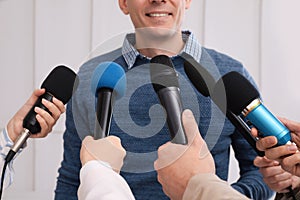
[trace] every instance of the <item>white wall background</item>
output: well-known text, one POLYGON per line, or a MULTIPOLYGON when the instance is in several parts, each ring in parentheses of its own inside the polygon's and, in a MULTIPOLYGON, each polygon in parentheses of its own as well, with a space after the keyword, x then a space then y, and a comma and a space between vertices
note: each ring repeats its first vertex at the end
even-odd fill
MULTIPOLYGON (((53 67, 59 64, 65 64, 77 71, 81 63, 91 56, 90 52, 95 49, 93 55, 112 49, 122 40, 122 33, 132 30, 129 18, 124 16, 119 9, 116 0, 111 1, 99 0, 0 0, 0 87, 1 95, 0 112, 0 128, 4 127, 7 122, 30 95, 34 88, 38 88, 43 80, 53 67)), ((196 34, 203 45, 228 54, 242 62, 258 82, 266 104, 276 115, 285 116, 300 122, 299 108, 300 94, 296 90, 300 85, 298 61, 300 26, 298 25, 300 1, 294 0, 193 0, 191 8, 188 12, 184 26, 190 29, 196 34)), ((4 199, 46 199, 53 199, 53 192, 56 180, 57 170, 62 159, 62 133, 64 129, 64 118, 62 118, 47 139, 29 140, 28 146, 21 155, 15 161, 15 182, 9 189, 4 192, 4 199)), ((230 181, 234 181, 237 177, 237 165, 233 158, 231 165, 230 181)))

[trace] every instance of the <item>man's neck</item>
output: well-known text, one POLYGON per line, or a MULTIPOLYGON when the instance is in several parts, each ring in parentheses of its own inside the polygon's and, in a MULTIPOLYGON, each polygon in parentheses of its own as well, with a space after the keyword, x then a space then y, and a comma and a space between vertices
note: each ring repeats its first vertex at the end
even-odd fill
POLYGON ((184 43, 182 38, 182 34, 181 32, 177 32, 173 34, 159 36, 151 34, 143 33, 136 32, 136 44, 135 46, 138 51, 142 54, 150 58, 155 57, 153 56, 164 54, 162 55, 173 56, 178 55, 183 48, 184 47, 184 43))

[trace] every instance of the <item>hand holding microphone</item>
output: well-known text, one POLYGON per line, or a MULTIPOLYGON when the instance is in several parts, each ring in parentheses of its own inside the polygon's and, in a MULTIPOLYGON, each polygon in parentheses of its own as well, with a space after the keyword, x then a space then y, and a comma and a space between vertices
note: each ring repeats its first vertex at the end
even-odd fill
POLYGON ((113 108, 115 101, 120 98, 125 94, 126 86, 126 79, 125 72, 121 66, 116 63, 112 62, 103 62, 98 65, 95 69, 92 76, 91 81, 91 91, 95 96, 97 98, 95 107, 96 109, 96 116, 95 129, 93 137, 89 136, 85 137, 82 143, 80 154, 80 158, 83 166, 89 161, 96 160, 105 162, 117 172, 119 172, 123 164, 123 160, 126 154, 126 152, 122 146, 120 139, 114 136, 109 136, 110 126, 112 116, 113 108))
POLYGON ((82 163, 82 167, 83 166, 90 161, 94 160, 103 162, 114 170, 115 172, 120 173, 120 171, 123 165, 123 161, 125 157, 126 153, 125 149, 122 147, 120 138, 119 138, 115 136, 109 136, 97 140, 93 139, 94 138, 90 136, 86 136, 82 142, 82 145, 80 153, 80 159, 82 163))
MULTIPOLYGON (((157 172, 158 181, 160 182, 166 195, 172 199, 183 199, 183 197, 190 179, 194 176, 198 174, 215 174, 215 166, 213 158, 205 142, 201 136, 199 132, 198 126, 192 112, 189 110, 184 110, 182 114, 182 119, 184 128, 187 135, 188 145, 180 145, 168 142, 159 147, 158 152, 158 159, 154 162, 154 167, 157 172)), ((190 198, 184 198, 189 200, 190 198)))
POLYGON ((300 131, 300 124, 287 119, 279 118, 282 123, 291 131, 292 139, 295 143, 277 146, 276 145, 278 142, 276 136, 272 136, 260 137, 257 128, 252 128, 251 132, 253 136, 259 138, 256 144, 258 149, 265 152, 265 157, 256 157, 254 161, 255 166, 259 167, 265 181, 270 188, 275 191, 279 193, 285 193, 290 191, 300 186, 300 167, 298 163, 300 162, 299 156, 299 152, 297 146, 300 145, 299 141, 300 131))
POLYGON ((226 74, 217 82, 213 92, 216 100, 215 101, 217 105, 221 105, 225 103, 218 100, 220 96, 225 90, 226 98, 226 104, 227 108, 231 110, 235 115, 240 116, 245 120, 250 122, 252 125, 258 129, 262 137, 270 136, 274 135, 277 139, 277 145, 283 145, 290 141, 291 139, 290 131, 270 112, 262 102, 260 98, 259 94, 256 88, 243 76, 237 72, 230 72, 226 74))
MULTIPOLYGON (((292 141, 295 142, 295 143, 274 147, 277 143, 277 138, 274 136, 270 136, 262 138, 260 138, 257 142, 257 148, 263 151, 265 151, 266 157, 271 160, 275 160, 279 164, 280 162, 281 167, 286 171, 294 175, 299 176, 300 176, 300 167, 298 163, 300 162, 298 147, 299 145, 300 147, 300 123, 290 120, 283 118, 279 118, 282 123, 291 131, 292 141)), ((259 137, 259 135, 257 129, 253 128, 251 132, 255 137, 259 137)), ((257 160, 257 165, 261 165, 264 164, 262 160, 257 160)))
MULTIPOLYGON (((10 162, 19 149, 23 146, 27 139, 29 137, 33 134, 41 133, 43 136, 47 131, 40 132, 42 131, 41 125, 44 129, 49 125, 47 124, 45 124, 45 121, 41 119, 41 116, 47 118, 50 122, 51 127, 48 127, 48 131, 52 129, 52 127, 55 123, 58 118, 59 114, 58 110, 53 108, 53 105, 46 101, 53 101, 59 104, 59 107, 62 107, 61 103, 56 100, 59 99, 63 104, 67 103, 71 97, 77 86, 76 77, 77 75, 70 69, 64 66, 58 66, 53 69, 44 81, 40 87, 45 89, 44 93, 36 99, 36 96, 29 100, 29 106, 36 100, 34 104, 30 109, 26 115, 22 122, 23 129, 5 159, 7 163, 10 162), (54 119, 52 116, 51 109, 54 113, 54 119), (37 115, 36 110, 42 115, 37 115), (42 111, 43 110, 48 111, 48 114, 42 111), (57 99, 53 100, 54 96, 57 99), (49 106, 50 110, 47 110, 49 106), (38 123, 41 122, 41 124, 38 123)), ((20 112, 25 112, 26 108, 25 107, 23 111, 22 108, 20 112)), ((63 110, 63 108, 59 108, 63 110)))
MULTIPOLYGON (((47 134, 51 132, 52 128, 55 124, 61 114, 65 112, 65 108, 63 103, 59 100, 54 97, 52 102, 51 102, 47 100, 42 100, 43 105, 51 112, 49 113, 44 110, 37 107, 33 110, 38 114, 36 116, 37 120, 41 127, 41 131, 38 133, 32 135, 29 137, 36 138, 41 138, 47 136, 47 134), (52 113, 52 115, 49 114, 52 113)), ((10 138, 14 143, 22 131, 23 129, 23 121, 26 115, 33 106, 39 97, 45 93, 45 89, 44 88, 42 89, 38 89, 33 92, 31 96, 27 101, 21 108, 13 117, 9 122, 7 126, 7 130, 10 138)))
POLYGON ((14 143, 5 158, 1 176, 0 195, 0 200, 2 195, 2 194, 6 168, 9 162, 13 159, 15 155, 24 144, 29 137, 37 138, 40 137, 45 137, 52 129, 61 114, 65 111, 64 104, 67 103, 76 89, 78 84, 76 81, 76 74, 70 69, 64 66, 58 66, 53 69, 41 85, 41 89, 34 91, 32 95, 24 105, 14 116, 8 123, 7 128, 8 135, 14 143))
MULTIPOLYGON (((259 93, 256 89, 247 79, 237 72, 232 72, 225 74, 216 84, 213 91, 213 97, 218 106, 226 104, 227 109, 231 110, 233 114, 244 119, 246 121, 250 122, 259 132, 261 137, 275 136, 277 141, 273 146, 279 146, 291 143, 291 134, 287 127, 278 120, 265 106, 260 99, 259 93), (224 91, 226 95, 226 102, 220 101, 220 95, 224 95, 224 91)), ((265 163, 262 159, 266 159, 258 156, 253 163, 258 167, 265 178, 265 181, 272 189, 274 180, 277 184, 275 186, 280 185, 280 188, 274 188, 279 192, 286 192, 290 191, 294 200, 295 198, 291 187, 292 183, 291 175, 280 168, 282 167, 278 164, 273 165, 272 160, 270 165, 265 163), (281 176, 281 180, 277 178, 281 176), (267 167, 269 169, 264 171, 267 167), (281 182, 281 184, 277 183, 281 182)), ((294 152, 296 150, 290 149, 294 152)))

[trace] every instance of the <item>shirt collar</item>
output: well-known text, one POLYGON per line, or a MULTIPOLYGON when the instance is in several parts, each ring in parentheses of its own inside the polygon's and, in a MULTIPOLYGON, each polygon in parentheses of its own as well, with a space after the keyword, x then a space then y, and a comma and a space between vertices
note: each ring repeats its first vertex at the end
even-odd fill
MULTIPOLYGON (((122 54, 128 66, 128 70, 132 68, 138 56, 145 57, 147 57, 141 54, 140 54, 134 46, 135 44, 135 34, 133 33, 129 33, 131 34, 127 34, 123 43, 122 50, 122 54)), ((184 52, 188 54, 193 57, 196 61, 200 62, 201 55, 202 51, 201 48, 202 48, 200 44, 194 35, 189 31, 182 31, 182 38, 185 43, 184 47, 180 53, 179 54, 179 55, 184 52)))

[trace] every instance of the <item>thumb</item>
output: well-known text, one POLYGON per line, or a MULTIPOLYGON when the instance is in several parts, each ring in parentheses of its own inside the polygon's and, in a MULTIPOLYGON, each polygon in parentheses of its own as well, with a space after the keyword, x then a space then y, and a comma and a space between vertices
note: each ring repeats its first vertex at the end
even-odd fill
POLYGON ((199 140, 203 140, 199 133, 198 126, 195 119, 193 114, 191 110, 187 109, 183 111, 182 116, 182 120, 185 132, 188 140, 188 144, 192 144, 195 139, 199 140))
POLYGON ((281 117, 278 117, 281 122, 291 131, 296 133, 299 132, 300 132, 300 123, 281 117))
POLYGON ((193 114, 191 110, 187 109, 183 111, 182 118, 183 124, 188 140, 188 145, 193 145, 200 149, 200 150, 199 154, 200 158, 206 157, 209 153, 209 151, 206 143, 203 139, 199 131, 198 126, 195 119, 193 114))

